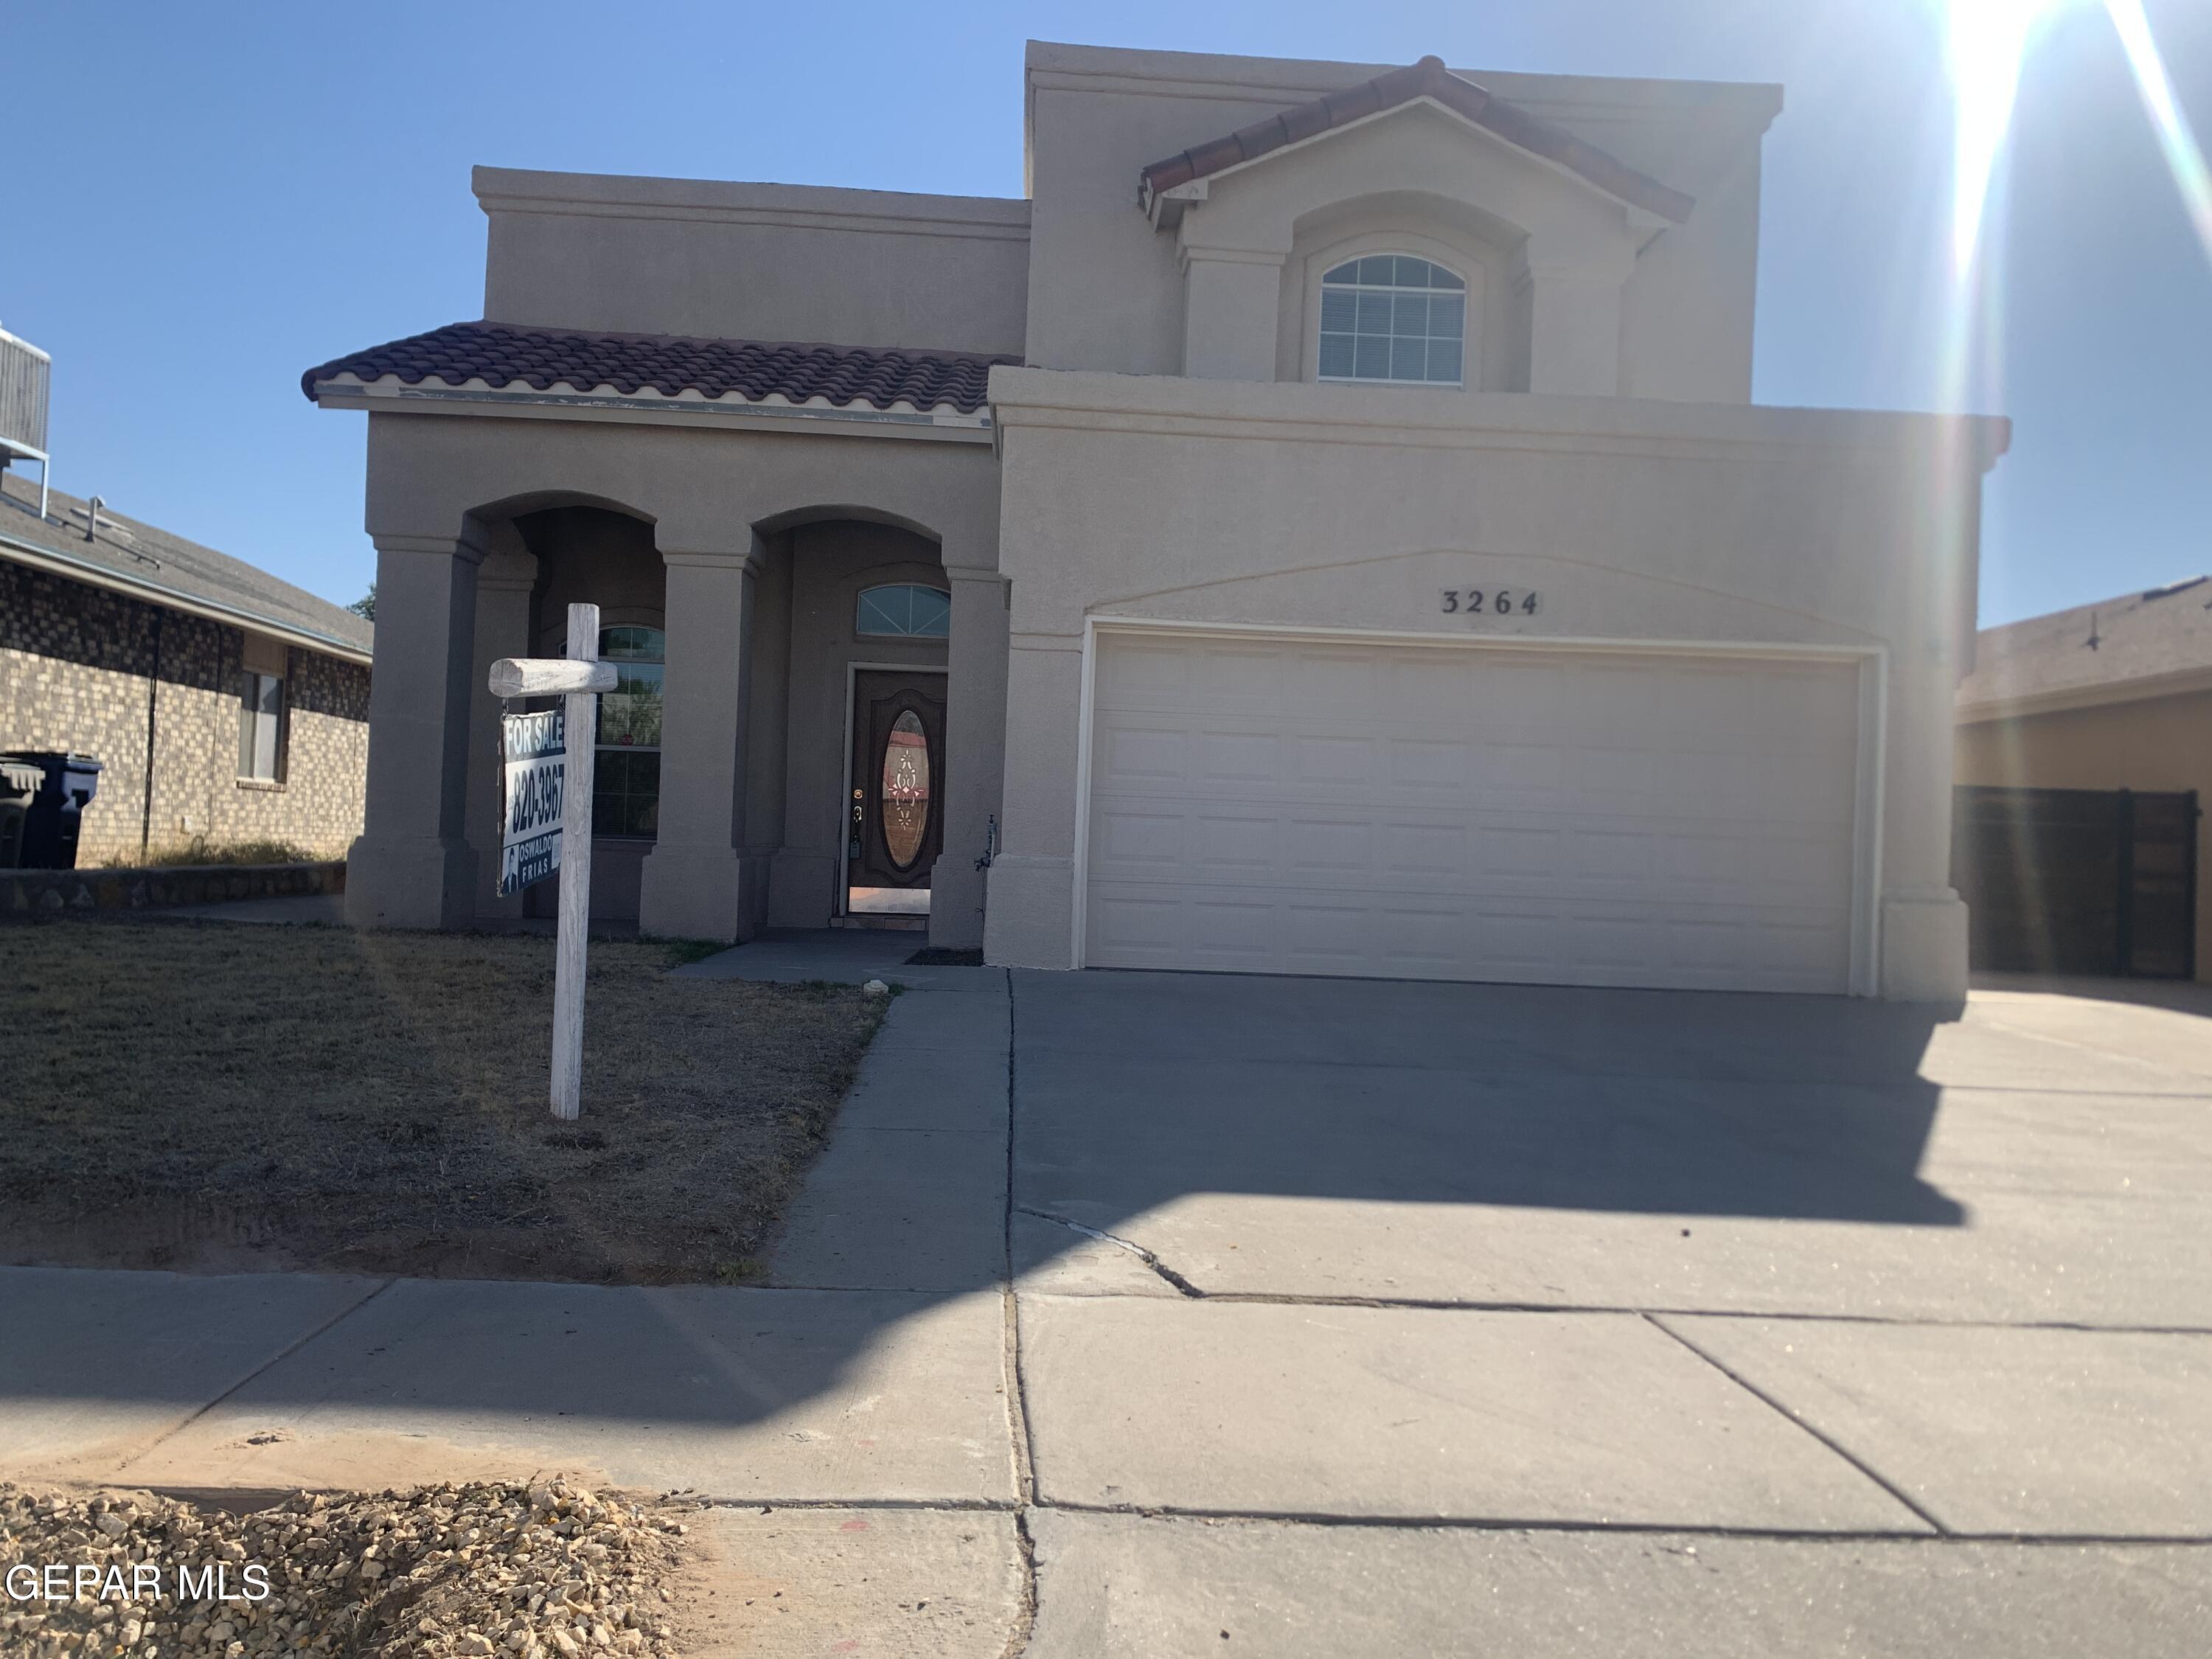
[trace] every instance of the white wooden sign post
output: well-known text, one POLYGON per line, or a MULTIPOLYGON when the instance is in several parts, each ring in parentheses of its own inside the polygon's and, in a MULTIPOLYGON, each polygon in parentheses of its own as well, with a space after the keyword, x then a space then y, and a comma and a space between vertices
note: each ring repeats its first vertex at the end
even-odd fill
POLYGON ((501 890, 502 896, 558 872, 562 873, 558 915, 550 1091, 551 1109, 556 1118, 574 1120, 580 1112, 580 1073, 590 890, 592 817, 598 694, 617 689, 618 670, 597 658, 599 609, 593 604, 568 605, 566 659, 501 659, 490 667, 489 690, 503 699, 561 694, 565 706, 557 711, 503 717, 507 786, 501 890))

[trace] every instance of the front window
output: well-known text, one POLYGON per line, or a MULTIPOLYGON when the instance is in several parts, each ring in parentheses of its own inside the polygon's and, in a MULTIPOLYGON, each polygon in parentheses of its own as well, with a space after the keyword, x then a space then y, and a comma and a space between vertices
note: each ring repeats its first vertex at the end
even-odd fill
POLYGON ((1467 288, 1462 277, 1427 259, 1402 254, 1376 254, 1346 262, 1327 271, 1322 280, 1318 376, 1323 380, 1459 386, 1462 384, 1467 288))
POLYGON ((593 835, 650 839, 657 833, 662 720, 665 632, 659 629, 623 624, 600 630, 599 657, 617 665, 617 688, 599 696, 593 784, 593 835))
POLYGON ((285 684, 281 677, 247 671, 241 674, 238 775, 244 780, 275 783, 281 780, 285 684))
POLYGON ((869 587, 858 596, 854 631, 863 636, 945 638, 949 635, 950 595, 942 590, 913 583, 869 587))

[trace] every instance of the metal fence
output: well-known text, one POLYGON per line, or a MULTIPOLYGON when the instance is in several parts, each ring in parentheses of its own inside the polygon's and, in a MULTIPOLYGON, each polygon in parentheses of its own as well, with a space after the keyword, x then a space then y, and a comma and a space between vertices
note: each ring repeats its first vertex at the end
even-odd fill
POLYGON ((1952 883, 1970 907, 1970 954, 1973 968, 2046 973, 2189 979, 2196 972, 2197 799, 2195 793, 1962 787, 1956 789, 1952 883))

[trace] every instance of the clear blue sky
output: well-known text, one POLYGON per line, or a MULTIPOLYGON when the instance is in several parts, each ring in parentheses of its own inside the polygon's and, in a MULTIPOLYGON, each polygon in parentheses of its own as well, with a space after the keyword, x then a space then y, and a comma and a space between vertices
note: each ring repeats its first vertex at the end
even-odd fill
MULTIPOLYGON (((14 163, 0 228, 0 323, 54 353, 54 483, 226 550, 341 602, 365 589, 374 557, 360 527, 364 416, 316 412, 297 392, 300 370, 346 349, 480 313, 483 222, 468 191, 471 163, 1017 196, 1021 189, 1021 64, 1024 39, 1398 63, 1434 52, 1456 67, 1782 82, 1788 105, 1767 137, 1756 394, 1765 403, 1926 409, 1937 400, 1951 130, 1939 0, 1538 0, 1319 6, 1314 3, 744 5, 291 3, 15 6, 2 34, 14 163)), ((1983 619, 2002 622, 2212 568, 2212 271, 2193 234, 2102 8, 2080 4, 2048 21, 2027 62, 2006 183, 1999 384, 1971 397, 2014 417, 2014 446, 1992 477, 1984 533, 1983 619)), ((2212 4, 2148 0, 2148 15, 2198 134, 2212 137, 2212 4)))

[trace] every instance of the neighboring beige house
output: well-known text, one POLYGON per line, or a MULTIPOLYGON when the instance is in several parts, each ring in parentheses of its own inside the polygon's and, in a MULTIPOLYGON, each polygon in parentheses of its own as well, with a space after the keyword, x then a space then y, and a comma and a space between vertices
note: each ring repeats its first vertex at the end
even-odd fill
POLYGON ((53 490, 40 516, 41 486, 9 470, 0 472, 0 750, 76 750, 101 762, 97 794, 82 817, 78 866, 137 861, 197 839, 213 845, 279 840, 324 858, 342 858, 362 826, 373 629, 364 619, 232 558, 101 506, 53 490))
POLYGON ((1781 107, 1778 88, 1448 71, 1031 45, 1024 103, 1028 196, 1017 200, 478 169, 489 234, 484 315, 312 369, 304 388, 323 407, 368 410, 367 525, 377 544, 383 658, 374 703, 368 827, 349 868, 349 910, 361 922, 455 927, 519 908, 495 896, 500 804, 491 660, 560 649, 567 603, 594 599, 632 681, 608 708, 592 907, 654 933, 720 939, 927 908, 932 940, 1027 967, 1118 966, 1957 997, 1966 980, 1966 916, 1948 881, 1951 698, 1972 637, 1979 480, 2007 441, 2002 421, 1751 405, 1761 135, 1781 107))
MULTIPOLYGON (((2198 806, 2212 796, 2212 581, 2202 576, 1980 632, 1972 671, 1958 694, 1955 774, 1959 785, 1993 788, 2111 792, 2197 798, 2198 806)), ((2147 849, 2136 856, 2133 927, 2148 937, 2174 905, 2195 907, 2182 926, 2194 939, 2193 963, 2171 949, 2156 965, 2136 964, 2136 971, 2179 972, 2191 966, 2198 979, 2212 976, 2212 890, 2197 875, 2205 864, 2202 817, 2185 823, 2185 867, 2154 866, 2147 849)), ((2045 866, 2029 878, 2047 885, 2078 878, 2083 854, 2046 830, 2045 866)), ((2166 805, 2166 816, 2188 817, 2187 805, 2166 805)))

